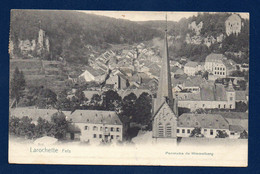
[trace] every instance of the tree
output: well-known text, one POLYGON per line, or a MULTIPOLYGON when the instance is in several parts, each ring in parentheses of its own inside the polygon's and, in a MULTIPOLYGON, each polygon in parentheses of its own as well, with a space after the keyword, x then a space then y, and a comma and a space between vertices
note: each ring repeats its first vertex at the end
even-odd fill
POLYGON ((204 137, 204 136, 201 132, 201 128, 195 127, 191 132, 190 137, 204 137))
POLYGON ((133 116, 135 115, 136 105, 135 105, 137 100, 137 96, 133 93, 128 94, 130 95, 125 96, 123 100, 122 113, 123 115, 129 118, 129 120, 132 120, 133 116))
POLYGON ((152 96, 145 92, 143 92, 138 98, 136 101, 135 108, 135 113, 133 117, 133 120, 143 125, 148 125, 150 122, 152 115, 152 96))
POLYGON ((240 101, 235 103, 235 108, 237 109, 234 109, 238 112, 246 112, 248 109, 248 105, 244 102, 240 101))
POLYGON ((38 94, 38 97, 36 101, 36 106, 38 106, 40 108, 45 108, 54 107, 56 103, 57 99, 57 97, 56 93, 55 93, 51 90, 47 88, 41 88, 38 94))
POLYGON ((101 96, 98 94, 94 94, 91 99, 90 103, 90 107, 93 109, 97 110, 101 110, 102 108, 101 104, 102 100, 101 96))
POLYGON ((56 108, 59 110, 63 110, 68 111, 66 110, 71 110, 71 103, 69 99, 68 99, 65 91, 62 91, 62 92, 58 94, 56 105, 56 108))
POLYGON ((11 133, 15 135, 25 137, 30 139, 34 137, 35 129, 35 124, 32 123, 32 119, 27 116, 25 116, 21 118, 22 119, 15 117, 11 117, 9 121, 9 129, 10 133, 11 133))
POLYGON ((83 104, 86 98, 84 92, 81 90, 77 89, 75 93, 75 96, 78 100, 80 104, 83 104))
POLYGON ((105 110, 114 111, 120 112, 121 111, 121 107, 122 99, 117 92, 112 90, 109 90, 103 93, 103 102, 102 104, 105 110))
POLYGON ((46 120, 41 118, 40 116, 37 121, 37 125, 35 127, 35 137, 38 138, 45 136, 52 136, 51 133, 52 126, 51 123, 50 123, 46 120))
POLYGON ((225 138, 230 136, 227 134, 225 130, 217 130, 217 134, 215 138, 225 138))
POLYGON ((65 138, 68 127, 68 120, 67 122, 65 114, 61 112, 57 112, 52 115, 51 120, 52 127, 50 131, 50 134, 54 136, 55 138, 59 139, 63 139, 65 138))
POLYGON ((17 102, 18 100, 19 102, 19 98, 20 100, 22 93, 22 89, 23 91, 26 85, 25 79, 22 71, 19 71, 18 67, 16 67, 12 78, 10 84, 10 92, 11 98, 15 98, 17 102))
POLYGON ((248 135, 247 131, 244 130, 241 134, 240 132, 240 137, 238 138, 243 139, 248 139, 248 135))

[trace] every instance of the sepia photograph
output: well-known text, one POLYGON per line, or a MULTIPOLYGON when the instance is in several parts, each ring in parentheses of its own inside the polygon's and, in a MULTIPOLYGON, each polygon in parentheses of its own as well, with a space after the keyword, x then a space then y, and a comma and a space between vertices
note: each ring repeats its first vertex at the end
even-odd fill
POLYGON ((12 9, 10 16, 9 55, 10 66, 9 75, 9 163, 24 164, 63 164, 86 165, 137 165, 160 166, 217 166, 248 167, 248 132, 249 70, 249 13, 235 12, 184 12, 162 11, 99 11, 55 10, 24 10, 12 9))

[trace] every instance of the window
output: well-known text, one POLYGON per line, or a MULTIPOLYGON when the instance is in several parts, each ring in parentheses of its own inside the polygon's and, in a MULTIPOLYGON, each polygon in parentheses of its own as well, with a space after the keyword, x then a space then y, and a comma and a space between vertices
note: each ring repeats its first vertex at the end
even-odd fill
POLYGON ((93 138, 96 138, 96 134, 93 134, 93 138))
POLYGON ((205 107, 205 104, 203 104, 202 107, 205 107))
POLYGON ((111 135, 111 139, 115 138, 113 137, 115 136, 111 135))
POLYGON ((102 134, 99 134, 99 138, 102 138, 102 134))
POLYGON ((95 126, 93 126, 93 131, 97 131, 99 129, 95 126))
POLYGON ((230 109, 232 109, 232 104, 230 104, 230 109))
POLYGON ((187 129, 187 133, 190 133, 190 129, 187 129))
POLYGON ((182 129, 182 133, 185 133, 185 129, 182 129))
POLYGON ((106 126, 105 129, 106 133, 108 130, 108 128, 106 126))
POLYGON ((116 135, 116 139, 119 139, 121 137, 118 135, 116 135))
POLYGON ((219 104, 218 107, 219 108, 222 106, 219 104))
POLYGON ((112 128, 111 126, 111 132, 115 131, 114 130, 113 126, 112 128))
POLYGON ((158 135, 159 137, 163 137, 164 135, 164 128, 162 124, 160 123, 159 122, 158 129, 158 135))
POLYGON ((103 129, 102 125, 100 128, 100 131, 104 130, 103 129))
POLYGON ((119 132, 120 130, 120 128, 116 128, 116 131, 119 132))
POLYGON ((177 131, 178 134, 180 132, 178 128, 177 131))
POLYGON ((85 126, 85 130, 88 130, 88 126, 85 126))
POLYGON ((234 100, 233 99, 233 97, 230 97, 230 101, 234 100))
POLYGON ((233 132, 231 132, 230 135, 235 135, 235 133, 233 132))
POLYGON ((204 129, 204 132, 207 132, 207 129, 204 129))
POLYGON ((172 133, 171 135, 172 131, 172 128, 169 122, 168 124, 167 122, 166 127, 166 137, 171 137, 172 133))
POLYGON ((213 130, 210 130, 210 135, 213 135, 213 130))
POLYGON ((226 107, 225 103, 224 105, 224 109, 226 107))

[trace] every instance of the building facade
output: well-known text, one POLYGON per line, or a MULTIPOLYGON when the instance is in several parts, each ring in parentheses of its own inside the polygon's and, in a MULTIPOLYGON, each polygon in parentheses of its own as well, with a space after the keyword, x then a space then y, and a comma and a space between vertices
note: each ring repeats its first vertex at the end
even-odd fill
POLYGON ((67 138, 73 140, 76 136, 80 141, 92 143, 108 142, 113 141, 111 142, 122 141, 123 139, 123 125, 118 116, 114 111, 109 111, 87 110, 75 110, 68 118, 68 119, 71 123, 73 127, 73 130, 79 130, 78 132, 72 131, 67 133, 67 138))
POLYGON ((231 33, 232 34, 238 35, 241 31, 242 26, 242 22, 240 16, 236 14, 232 14, 232 15, 228 17, 229 18, 225 21, 226 33, 228 37, 231 33))

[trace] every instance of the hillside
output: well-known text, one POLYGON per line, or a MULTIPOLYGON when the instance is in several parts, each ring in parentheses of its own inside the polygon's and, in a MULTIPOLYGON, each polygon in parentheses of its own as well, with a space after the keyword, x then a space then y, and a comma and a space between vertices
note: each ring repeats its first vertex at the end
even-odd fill
POLYGON ((86 63, 89 55, 101 50, 109 48, 110 44, 129 44, 136 43, 152 39, 154 37, 160 35, 160 32, 155 29, 150 28, 131 21, 117 19, 74 11, 46 11, 24 10, 13 10, 11 14, 11 25, 10 38, 13 43, 14 51, 14 55, 27 58, 29 54, 23 54, 21 49, 17 49, 20 45, 21 41, 26 41, 25 46, 28 45, 32 47, 34 46, 33 39, 37 44, 39 37, 38 39, 39 30, 41 29, 45 32, 44 36, 48 37, 49 51, 44 54, 38 54, 31 49, 30 54, 33 58, 37 56, 43 59, 50 59, 54 60, 62 57, 69 62, 82 62, 86 63))

